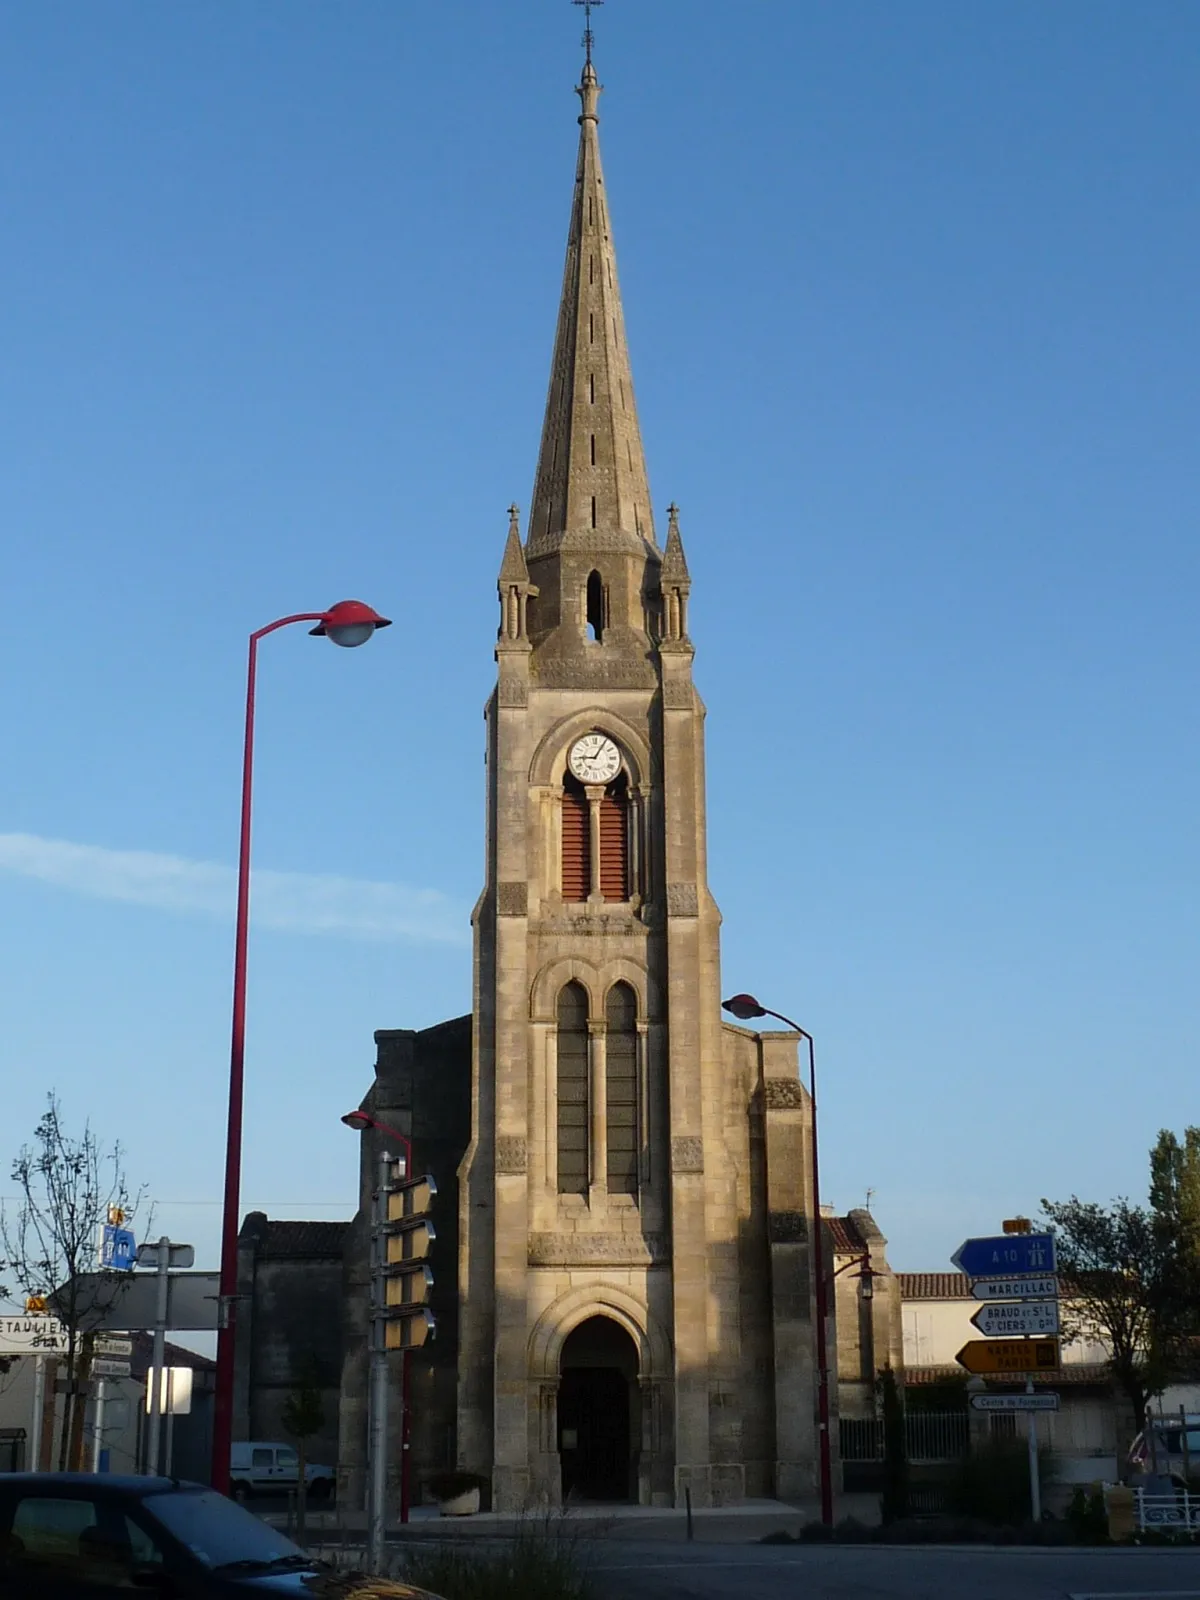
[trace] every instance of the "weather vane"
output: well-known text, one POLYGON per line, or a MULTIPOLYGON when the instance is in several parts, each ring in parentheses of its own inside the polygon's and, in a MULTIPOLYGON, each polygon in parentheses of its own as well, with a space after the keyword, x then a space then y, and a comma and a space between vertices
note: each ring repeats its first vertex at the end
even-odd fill
POLYGON ((585 13, 585 31, 583 37, 587 63, 591 65, 594 36, 591 26, 591 13, 593 8, 604 4, 604 0, 573 0, 573 4, 583 6, 585 13))

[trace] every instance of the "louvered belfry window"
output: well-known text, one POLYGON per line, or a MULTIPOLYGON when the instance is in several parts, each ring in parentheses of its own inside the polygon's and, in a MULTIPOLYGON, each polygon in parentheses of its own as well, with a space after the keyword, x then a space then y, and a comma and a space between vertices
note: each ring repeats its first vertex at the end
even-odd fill
POLYGON ((609 1193, 635 1195, 638 1191, 638 1136, 637 1001, 634 991, 625 983, 617 983, 609 993, 606 1004, 607 1189, 609 1193))
POLYGON ((557 1012, 557 1185, 559 1193, 587 1195, 589 1183, 589 1062, 588 995, 580 984, 571 982, 559 994, 557 1012))
POLYGON ((600 888, 603 899, 607 901, 625 901, 630 898, 628 880, 628 823, 629 809, 626 783, 622 774, 606 791, 600 802, 600 832, 601 854, 600 888))
POLYGON ((564 901, 581 902, 587 899, 590 891, 591 865, 589 804, 582 787, 568 775, 562 797, 562 894, 564 901))

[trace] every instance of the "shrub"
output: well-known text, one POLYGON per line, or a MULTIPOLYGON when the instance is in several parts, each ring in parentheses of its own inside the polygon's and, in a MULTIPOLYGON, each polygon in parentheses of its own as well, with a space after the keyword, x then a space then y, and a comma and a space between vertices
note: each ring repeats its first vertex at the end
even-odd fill
MULTIPOLYGON (((956 1516, 979 1519, 995 1526, 1017 1526, 1030 1520, 1030 1489, 1027 1445, 1023 1442, 998 1439, 991 1441, 959 1462, 947 1491, 948 1509, 956 1516)), ((1042 1486, 1049 1480, 1051 1463, 1048 1451, 1039 1455, 1042 1486)))
POLYGON ((449 1600, 594 1600, 589 1571, 589 1547, 586 1534, 553 1516, 520 1525, 514 1537, 501 1546, 481 1549, 472 1542, 454 1542, 427 1548, 412 1548, 405 1557, 404 1579, 449 1600))
POLYGON ((1108 1520, 1103 1494, 1099 1489, 1089 1493, 1080 1485, 1075 1487, 1071 1500, 1065 1512, 1065 1519, 1080 1542, 1101 1543, 1108 1539, 1108 1520))

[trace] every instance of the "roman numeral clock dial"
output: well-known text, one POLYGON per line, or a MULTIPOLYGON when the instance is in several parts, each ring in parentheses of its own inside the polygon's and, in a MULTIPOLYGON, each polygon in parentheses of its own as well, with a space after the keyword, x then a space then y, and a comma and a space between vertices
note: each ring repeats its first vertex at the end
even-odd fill
POLYGON ((589 785, 600 785, 610 783, 621 770, 621 755, 615 743, 605 735, 593 733, 582 736, 571 748, 568 759, 569 770, 580 782, 589 785))

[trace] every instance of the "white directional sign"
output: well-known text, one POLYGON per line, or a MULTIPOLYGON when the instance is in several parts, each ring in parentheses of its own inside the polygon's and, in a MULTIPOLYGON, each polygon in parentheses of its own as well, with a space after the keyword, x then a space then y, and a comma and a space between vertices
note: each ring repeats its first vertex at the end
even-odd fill
POLYGON ((129 1377, 131 1372, 131 1364, 129 1358, 109 1357, 95 1357, 91 1365, 91 1375, 95 1377, 129 1377))
POLYGON ((111 1357, 130 1357, 133 1352, 133 1343, 131 1339, 112 1335, 97 1335, 94 1340, 93 1351, 96 1356, 111 1357))
POLYGON ((1059 1411, 1060 1397, 1054 1393, 1037 1393, 1033 1394, 978 1394, 970 1397, 971 1408, 977 1411, 996 1413, 1038 1412, 1055 1412, 1059 1411))
POLYGON ((1059 1333, 1058 1304, 1056 1300, 1009 1303, 991 1303, 981 1306, 971 1319, 972 1323, 985 1337, 1008 1338, 1030 1335, 1048 1336, 1059 1333))
POLYGON ((979 1279, 972 1280, 971 1290, 974 1297, 983 1301, 1006 1300, 1036 1300, 1057 1298, 1059 1291, 1059 1279, 1054 1275, 1031 1276, 979 1279))

